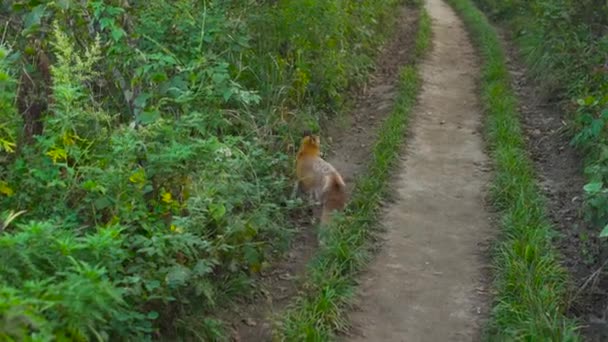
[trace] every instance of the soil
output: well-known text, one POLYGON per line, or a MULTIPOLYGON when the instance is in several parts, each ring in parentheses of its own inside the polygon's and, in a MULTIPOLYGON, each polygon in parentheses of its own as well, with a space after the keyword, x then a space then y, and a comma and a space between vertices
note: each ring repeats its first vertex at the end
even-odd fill
POLYGON ((567 119, 559 103, 541 95, 546 93, 537 82, 526 77, 527 73, 521 58, 507 33, 503 31, 503 41, 508 54, 508 64, 512 80, 512 85, 518 96, 520 112, 527 140, 527 148, 531 155, 543 194, 547 200, 546 207, 550 219, 559 235, 554 241, 562 258, 561 262, 568 270, 572 278, 570 303, 568 314, 582 322, 581 332, 586 341, 608 341, 608 275, 600 270, 606 259, 601 256, 600 240, 597 238, 598 228, 587 224, 582 214, 583 187, 586 182, 583 173, 583 160, 574 148, 569 145, 571 135, 566 126, 567 119))
MULTIPOLYGON (((415 32, 417 27, 418 14, 416 9, 404 6, 400 10, 397 25, 391 39, 379 53, 376 64, 376 69, 365 86, 356 93, 352 111, 346 115, 344 124, 332 123, 324 130, 326 134, 321 141, 327 148, 327 159, 342 175, 347 184, 348 192, 352 192, 355 179, 365 170, 373 144, 377 137, 377 130, 393 108, 393 104, 397 94, 398 74, 399 68, 413 58, 415 32)), ((272 341, 273 324, 300 289, 300 280, 305 274, 307 264, 315 252, 318 243, 315 228, 309 222, 309 218, 296 222, 298 231, 290 249, 285 258, 274 263, 271 269, 263 273, 258 280, 254 296, 239 303, 225 316, 232 329, 232 337, 233 341, 254 342, 272 341)))
POLYGON ((362 88, 353 110, 346 118, 350 127, 346 130, 340 125, 330 125, 327 130, 331 141, 331 152, 328 160, 340 171, 351 193, 357 175, 364 171, 369 159, 372 147, 377 138, 376 132, 384 120, 391 112, 398 90, 398 77, 400 68, 414 60, 414 41, 417 28, 418 10, 411 7, 403 7, 397 21, 396 31, 393 38, 380 54, 376 72, 372 74, 368 84, 362 88))
POLYGON ((488 309, 488 250, 494 234, 484 200, 490 175, 490 167, 480 130, 483 119, 478 97, 479 61, 462 23, 451 8, 441 0, 428 0, 426 6, 431 17, 434 40, 433 50, 421 66, 423 85, 410 123, 407 147, 393 187, 396 191, 395 201, 387 206, 382 222, 386 229, 383 245, 361 280, 357 309, 351 313, 352 330, 343 339, 350 341, 462 341, 480 340, 488 309))

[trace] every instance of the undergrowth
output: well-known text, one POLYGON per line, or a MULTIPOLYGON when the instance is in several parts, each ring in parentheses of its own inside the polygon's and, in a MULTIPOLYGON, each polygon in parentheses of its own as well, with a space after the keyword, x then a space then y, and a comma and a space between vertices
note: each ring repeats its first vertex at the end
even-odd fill
MULTIPOLYGON (((366 265, 370 257, 370 241, 374 236, 382 198, 386 193, 391 171, 398 159, 400 147, 405 140, 405 134, 410 113, 415 103, 420 84, 416 63, 404 66, 400 73, 398 94, 393 111, 380 128, 368 169, 364 175, 357 180, 352 199, 343 215, 336 215, 334 221, 320 232, 320 247, 309 266, 303 295, 297 297, 282 318, 276 333, 282 341, 325 341, 335 339, 334 332, 344 330, 347 325, 345 314, 353 295, 355 284, 354 278, 366 265)), ((421 58, 430 45, 431 37, 430 19, 422 9, 422 16, 419 24, 414 53, 417 58, 421 58)))
POLYGON ((494 257, 495 287, 496 293, 488 333, 488 341, 578 341, 577 324, 564 316, 567 275, 560 265, 551 242, 554 233, 544 211, 544 203, 536 183, 532 162, 527 155, 515 97, 511 87, 503 50, 495 30, 483 15, 470 0, 448 0, 460 14, 483 58, 481 92, 486 111, 488 115, 486 128, 489 145, 494 160, 495 170, 492 192, 495 206, 501 211, 500 219, 502 230, 500 242, 496 246, 494 257))
POLYGON ((515 0, 511 1, 477 0, 481 7, 489 13, 497 20, 508 23, 527 65, 530 73, 541 85, 545 93, 561 101, 565 110, 569 115, 569 127, 573 136, 572 143, 586 156, 585 171, 588 181, 584 188, 585 196, 585 212, 587 221, 594 225, 602 237, 608 236, 608 132, 607 128, 608 114, 608 3, 602 0, 562 1, 533 0, 529 1, 515 0))
POLYGON ((225 338, 221 322, 213 316, 234 297, 248 295, 252 275, 266 267, 273 256, 283 250, 290 235, 288 218, 300 204, 287 199, 293 140, 306 127, 313 128, 321 117, 339 109, 349 88, 364 80, 393 20, 398 0, 264 1, 179 0, 175 1, 43 1, 26 0, 0 2, 0 259, 0 340, 149 340, 153 338, 215 340, 225 338))

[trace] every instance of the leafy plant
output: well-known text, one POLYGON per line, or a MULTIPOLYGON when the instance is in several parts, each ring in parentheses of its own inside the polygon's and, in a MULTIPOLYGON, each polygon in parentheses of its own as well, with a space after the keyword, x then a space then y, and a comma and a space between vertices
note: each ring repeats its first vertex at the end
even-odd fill
POLYGON ((264 269, 275 255, 283 250, 290 235, 288 216, 299 205, 286 199, 290 169, 289 146, 303 125, 317 125, 322 114, 337 109, 349 87, 361 81, 372 65, 371 58, 384 37, 382 20, 389 19, 396 0, 368 1, 281 1, 274 4, 247 1, 193 0, 135 2, 122 0, 100 1, 46 1, 20 0, 1 3, 0 82, 0 206, 3 210, 0 244, 4 262, 0 268, 0 338, 8 340, 149 340, 153 335, 221 339, 223 330, 214 312, 236 297, 246 295, 253 275, 264 269))
POLYGON ((608 3, 602 0, 566 1, 553 1, 537 0, 529 1, 513 0, 509 1, 477 0, 481 7, 486 9, 496 17, 511 23, 518 36, 518 40, 532 73, 543 85, 547 94, 558 94, 566 102, 564 106, 571 115, 572 143, 586 155, 586 173, 590 183, 585 187, 586 199, 586 217, 596 226, 605 227, 608 222, 608 213, 604 205, 605 199, 604 185, 607 181, 606 150, 608 133, 605 129, 608 117, 608 72, 606 56, 608 52, 608 37, 605 33, 605 28, 608 23, 608 3), (600 182, 603 188, 595 191, 600 182))

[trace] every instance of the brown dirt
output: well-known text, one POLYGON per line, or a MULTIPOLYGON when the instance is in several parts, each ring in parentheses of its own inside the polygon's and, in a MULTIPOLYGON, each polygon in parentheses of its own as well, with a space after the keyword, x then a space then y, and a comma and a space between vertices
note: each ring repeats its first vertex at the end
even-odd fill
MULTIPOLYGON (((404 6, 400 11, 398 23, 392 38, 379 54, 375 70, 367 83, 356 96, 352 111, 344 118, 348 120, 343 124, 329 124, 326 130, 326 135, 322 139, 322 144, 330 146, 327 160, 332 163, 343 175, 350 193, 354 180, 364 169, 367 164, 377 130, 392 108, 397 91, 398 69, 412 57, 417 18, 417 10, 404 6)), ((257 342, 270 341, 272 337, 272 324, 299 291, 300 279, 305 273, 307 263, 311 258, 317 246, 316 229, 307 222, 298 222, 298 230, 291 249, 284 259, 275 263, 271 269, 260 276, 254 297, 240 303, 227 315, 227 320, 233 329, 232 340, 246 342, 257 342)))
POLYGON ((543 193, 547 200, 546 208, 555 229, 561 234, 554 240, 562 258, 561 263, 569 270, 573 284, 569 315, 582 321, 582 333, 586 341, 608 341, 608 275, 600 272, 593 276, 606 260, 605 256, 602 258, 597 228, 586 224, 581 212, 583 193, 582 189, 585 183, 582 158, 578 154, 569 144, 571 136, 566 127, 567 119, 559 104, 540 95, 544 93, 539 84, 526 77, 527 72, 515 47, 510 42, 507 33, 503 32, 506 49, 509 53, 508 64, 512 79, 512 84, 519 98, 519 109, 526 134, 528 150, 531 154, 543 193), (580 287, 589 280, 587 286, 579 291, 580 287))
POLYGON ((487 265, 489 242, 493 234, 484 200, 489 174, 489 163, 484 151, 483 139, 479 130, 482 120, 477 88, 479 63, 462 23, 450 7, 441 0, 427 0, 427 7, 432 20, 434 39, 434 50, 421 66, 423 87, 411 121, 406 156, 400 167, 400 174, 394 184, 397 194, 396 201, 388 206, 382 222, 387 228, 384 245, 361 280, 358 310, 352 313, 353 328, 347 341, 464 341, 479 340, 482 325, 487 314, 487 265))
POLYGON ((349 193, 352 189, 355 177, 363 171, 369 160, 372 146, 377 137, 375 133, 383 121, 391 112, 398 89, 398 76, 400 68, 414 59, 414 40, 417 27, 418 9, 407 7, 403 7, 398 19, 396 31, 392 40, 381 52, 377 64, 377 70, 371 77, 368 84, 362 88, 353 110, 346 118, 350 127, 346 130, 339 125, 331 125, 328 129, 328 134, 331 140, 331 152, 328 160, 338 169, 349 186, 349 193))

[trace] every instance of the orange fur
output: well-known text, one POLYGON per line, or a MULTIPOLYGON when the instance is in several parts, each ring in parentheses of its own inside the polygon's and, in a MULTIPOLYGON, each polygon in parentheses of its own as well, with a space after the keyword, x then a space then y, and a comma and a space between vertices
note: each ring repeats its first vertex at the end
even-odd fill
POLYGON ((344 209, 347 200, 344 181, 338 171, 329 163, 320 157, 320 140, 318 136, 306 134, 302 140, 296 159, 296 171, 297 181, 293 192, 300 190, 307 193, 317 201, 321 203, 322 210, 321 219, 321 224, 327 224, 333 211, 340 211, 344 209))

